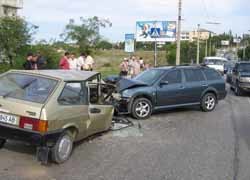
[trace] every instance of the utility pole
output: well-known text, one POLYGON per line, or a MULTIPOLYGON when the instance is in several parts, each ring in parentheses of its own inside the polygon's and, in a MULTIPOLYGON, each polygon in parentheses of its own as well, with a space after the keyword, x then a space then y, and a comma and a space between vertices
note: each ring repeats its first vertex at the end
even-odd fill
POLYGON ((208 39, 206 39, 206 43, 205 52, 205 57, 209 56, 208 55, 208 39))
POLYGON ((200 24, 198 24, 197 33, 197 56, 196 63, 198 66, 199 62, 200 57, 199 59, 200 53, 200 24))
POLYGON ((180 58, 181 42, 181 24, 182 16, 181 18, 182 14, 182 0, 179 0, 178 11, 178 23, 177 27, 178 25, 177 38, 177 43, 176 58, 176 65, 180 65, 180 58))

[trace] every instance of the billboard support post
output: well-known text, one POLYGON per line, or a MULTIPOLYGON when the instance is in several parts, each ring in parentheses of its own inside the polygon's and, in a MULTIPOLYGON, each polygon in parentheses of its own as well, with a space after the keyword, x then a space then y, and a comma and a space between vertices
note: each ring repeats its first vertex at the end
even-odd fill
POLYGON ((155 42, 154 55, 154 66, 157 67, 157 39, 155 37, 155 42))

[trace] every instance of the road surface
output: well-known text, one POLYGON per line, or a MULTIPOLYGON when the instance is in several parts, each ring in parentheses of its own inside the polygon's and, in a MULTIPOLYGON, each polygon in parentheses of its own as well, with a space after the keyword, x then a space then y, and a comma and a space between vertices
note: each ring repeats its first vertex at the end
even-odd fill
POLYGON ((198 108, 188 108, 176 110, 172 110, 155 114, 150 120, 142 121, 142 128, 140 131, 136 126, 122 131, 106 133, 93 139, 78 143, 70 160, 62 165, 51 164, 48 166, 41 166, 35 159, 35 148, 30 146, 14 142, 8 142, 4 149, 0 150, 0 179, 7 180, 99 180, 250 180, 250 174, 250 97, 236 97, 231 91, 225 100, 220 102, 214 112, 208 113, 201 112, 198 108))

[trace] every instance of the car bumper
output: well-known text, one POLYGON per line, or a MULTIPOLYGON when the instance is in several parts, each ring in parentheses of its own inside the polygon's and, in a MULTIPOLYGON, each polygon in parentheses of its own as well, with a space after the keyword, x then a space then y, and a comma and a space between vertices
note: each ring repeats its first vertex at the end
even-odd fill
POLYGON ((28 131, 19 129, 15 129, 15 128, 3 125, 0 124, 0 138, 2 138, 8 140, 14 140, 28 143, 29 144, 37 146, 50 146, 52 147, 57 141, 61 135, 62 133, 62 131, 57 131, 50 133, 42 134, 31 131, 28 131))
POLYGON ((239 85, 240 88, 245 91, 249 91, 250 93, 250 83, 246 83, 240 82, 239 85))
POLYGON ((121 98, 123 99, 119 100, 117 107, 117 109, 119 114, 129 114, 130 112, 130 108, 131 110, 130 106, 131 102, 130 104, 131 100, 131 98, 121 98))

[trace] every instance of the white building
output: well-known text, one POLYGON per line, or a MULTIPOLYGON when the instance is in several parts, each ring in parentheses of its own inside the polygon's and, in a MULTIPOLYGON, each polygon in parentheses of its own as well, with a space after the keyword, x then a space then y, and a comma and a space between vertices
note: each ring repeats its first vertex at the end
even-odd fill
POLYGON ((189 41, 190 39, 190 32, 188 31, 182 31, 181 34, 181 41, 189 41))
POLYGON ((0 0, 0 17, 5 16, 17 16, 18 9, 22 9, 23 7, 23 0, 0 0))

